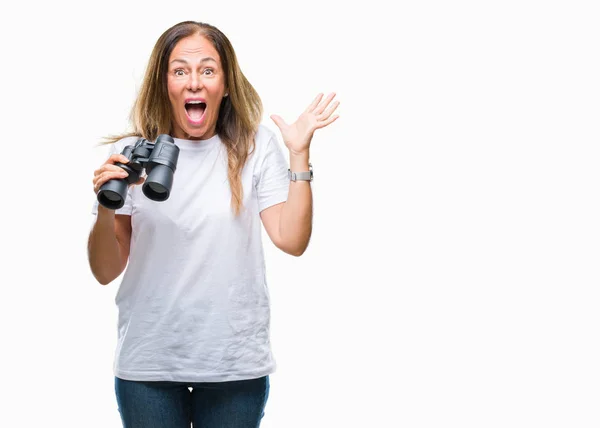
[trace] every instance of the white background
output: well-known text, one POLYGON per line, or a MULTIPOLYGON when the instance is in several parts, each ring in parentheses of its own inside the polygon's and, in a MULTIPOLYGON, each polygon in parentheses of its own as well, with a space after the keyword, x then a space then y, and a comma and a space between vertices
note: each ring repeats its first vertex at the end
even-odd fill
POLYGON ((94 281, 87 264, 86 243, 92 220, 92 176, 105 154, 93 145, 105 135, 122 132, 154 42, 169 26, 187 19, 215 24, 231 39, 244 73, 261 95, 265 108, 264 124, 276 130, 268 115, 275 113, 292 122, 318 92, 337 92, 340 120, 315 134, 313 146, 315 216, 312 243, 302 258, 287 257, 266 240, 268 277, 272 299, 272 340, 278 366, 262 427, 474 427, 599 427, 600 419, 599 275, 598 120, 600 109, 599 15, 592 1, 431 1, 354 3, 303 0, 297 3, 275 2, 178 1, 172 2, 20 3, 0 12, 2 129, 0 301, 2 396, 0 427, 121 427, 113 385, 112 362, 116 337, 116 281, 105 288, 94 281))

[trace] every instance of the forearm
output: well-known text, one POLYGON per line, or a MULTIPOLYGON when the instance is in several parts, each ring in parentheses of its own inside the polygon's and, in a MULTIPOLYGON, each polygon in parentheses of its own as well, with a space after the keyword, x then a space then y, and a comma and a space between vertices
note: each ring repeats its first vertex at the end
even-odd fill
MULTIPOLYGON (((282 208, 280 219, 279 230, 281 239, 289 253, 298 256, 304 253, 308 245, 312 230, 312 193, 310 181, 290 181, 290 185, 288 194, 288 198, 282 208)), ((300 155, 290 154, 290 169, 295 172, 305 171, 309 171, 308 161, 309 157, 308 153, 300 155)))
POLYGON ((88 244, 88 258, 91 270, 94 276, 101 284, 106 285, 119 276, 123 270, 122 261, 119 244, 115 232, 115 212, 99 205, 96 221, 90 233, 88 244))

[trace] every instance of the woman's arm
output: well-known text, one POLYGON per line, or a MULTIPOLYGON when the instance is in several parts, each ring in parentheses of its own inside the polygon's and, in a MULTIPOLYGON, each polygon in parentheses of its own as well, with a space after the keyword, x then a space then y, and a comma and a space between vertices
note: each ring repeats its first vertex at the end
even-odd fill
MULTIPOLYGON (((261 218, 268 235, 276 246, 289 254, 299 256, 303 254, 307 247, 311 236, 313 208, 310 181, 291 181, 286 202, 269 207, 261 212, 261 218)), ((337 119, 339 115, 332 115, 339 105, 338 100, 332 103, 335 93, 331 93, 323 101, 323 94, 320 93, 294 123, 290 125, 277 115, 271 115, 272 119, 281 131, 285 145, 289 149, 290 169, 294 172, 309 171, 309 148, 315 130, 329 125, 337 119)))
MULTIPOLYGON (((118 214, 114 211, 98 204, 96 219, 88 239, 88 258, 93 275, 103 285, 110 283, 124 271, 129 257, 132 228, 131 223, 131 216, 118 214)), ((111 179, 125 179, 129 173, 114 164, 118 162, 127 164, 130 160, 122 154, 114 153, 94 172, 93 184, 95 193, 98 194, 100 188, 111 179)), ((138 181, 128 186, 143 184, 145 177, 140 177, 138 181)))
POLYGON ((90 233, 88 243, 88 258, 93 275, 102 285, 107 285, 119 276, 124 270, 127 264, 130 249, 131 231, 131 216, 127 215, 115 215, 115 211, 111 210, 99 205, 96 221, 90 233))
MULTIPOLYGON (((281 250, 291 255, 298 256, 302 255, 308 246, 312 231, 312 194, 310 182, 306 181, 290 181, 290 184, 287 201, 267 208, 260 213, 264 227, 273 243, 281 250)), ((295 172, 308 171, 308 154, 297 156, 290 154, 290 169, 295 172)))

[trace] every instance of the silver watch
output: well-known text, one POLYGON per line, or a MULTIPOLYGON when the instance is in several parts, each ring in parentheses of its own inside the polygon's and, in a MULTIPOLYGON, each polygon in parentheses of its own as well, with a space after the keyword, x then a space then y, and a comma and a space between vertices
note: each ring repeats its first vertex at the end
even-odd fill
POLYGON ((313 164, 309 163, 309 171, 297 172, 292 172, 289 168, 288 171, 288 178, 292 181, 313 181, 313 172, 312 165, 313 164))

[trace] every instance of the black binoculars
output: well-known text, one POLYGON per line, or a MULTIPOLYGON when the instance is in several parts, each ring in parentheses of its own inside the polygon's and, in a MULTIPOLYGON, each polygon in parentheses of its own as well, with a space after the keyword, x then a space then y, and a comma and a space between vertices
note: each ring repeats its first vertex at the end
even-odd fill
POLYGON ((146 170, 147 176, 142 188, 143 193, 150 199, 156 201, 166 201, 170 194, 179 153, 179 148, 175 145, 172 137, 166 134, 161 134, 156 139, 155 143, 149 142, 143 138, 138 139, 135 144, 124 147, 121 154, 130 160, 127 164, 119 163, 114 164, 128 172, 129 176, 123 179, 113 179, 109 180, 101 186, 97 194, 98 202, 106 208, 114 210, 121 208, 124 204, 127 194, 128 185, 138 181, 143 170, 146 170))

